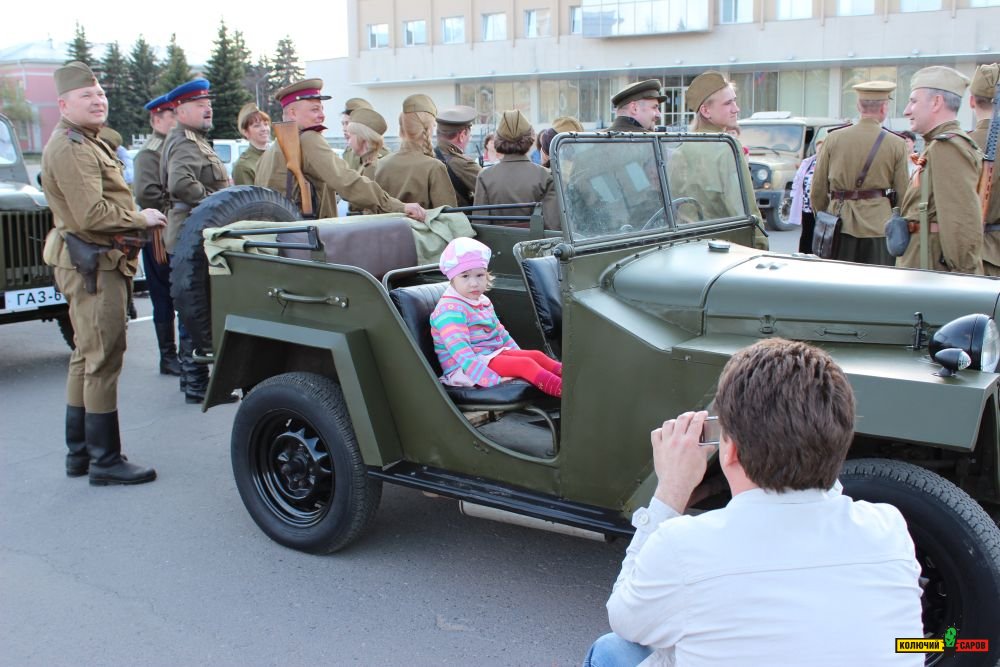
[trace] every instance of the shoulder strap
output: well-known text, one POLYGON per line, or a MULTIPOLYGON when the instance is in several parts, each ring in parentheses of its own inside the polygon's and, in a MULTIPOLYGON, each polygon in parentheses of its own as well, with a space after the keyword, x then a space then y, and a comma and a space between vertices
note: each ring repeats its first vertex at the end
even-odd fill
POLYGON ((929 195, 930 169, 930 161, 928 160, 925 164, 920 175, 920 182, 921 194, 918 206, 920 226, 920 260, 922 269, 929 269, 929 224, 928 217, 929 195))
POLYGON ((856 181, 855 186, 856 190, 860 189, 869 171, 875 156, 883 140, 887 133, 885 129, 882 128, 867 156, 866 160, 860 173, 856 181))
POLYGON ((445 164, 449 178, 457 195, 466 188, 450 166, 451 156, 446 156, 439 147, 435 147, 434 150, 437 159, 445 164))

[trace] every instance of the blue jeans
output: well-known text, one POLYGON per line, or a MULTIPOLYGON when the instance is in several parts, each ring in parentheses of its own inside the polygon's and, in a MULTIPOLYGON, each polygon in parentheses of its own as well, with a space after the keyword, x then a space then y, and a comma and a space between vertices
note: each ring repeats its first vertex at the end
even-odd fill
POLYGON ((600 637, 591 647, 583 663, 583 667, 636 667, 652 653, 652 649, 626 640, 613 633, 609 633, 600 637))

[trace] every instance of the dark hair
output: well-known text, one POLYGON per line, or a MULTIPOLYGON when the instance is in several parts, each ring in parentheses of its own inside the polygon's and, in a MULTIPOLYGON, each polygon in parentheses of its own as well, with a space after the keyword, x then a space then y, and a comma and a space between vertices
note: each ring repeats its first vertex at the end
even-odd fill
POLYGON ((515 155, 524 155, 530 150, 536 140, 530 132, 514 140, 506 139, 497 134, 494 139, 494 149, 498 154, 515 155))
POLYGON ((537 144, 538 149, 545 155, 542 166, 548 166, 549 161, 548 157, 551 140, 557 133, 554 128, 547 128, 538 135, 537 144))
POLYGON ((986 110, 992 108, 992 98, 983 96, 973 95, 972 98, 977 108, 982 110, 986 110))
POLYGON ((750 480, 762 488, 775 491, 814 489, 828 489, 834 484, 853 439, 855 411, 854 395, 845 374, 825 351, 804 343, 774 338, 760 341, 734 354, 724 368, 719 383, 714 405, 722 431, 734 441, 741 466, 750 480))

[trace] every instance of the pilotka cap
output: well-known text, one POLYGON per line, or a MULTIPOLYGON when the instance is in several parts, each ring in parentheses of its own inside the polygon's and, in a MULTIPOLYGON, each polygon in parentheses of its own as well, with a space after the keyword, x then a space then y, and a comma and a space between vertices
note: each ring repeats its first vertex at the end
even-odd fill
POLYGON ((413 94, 404 99, 402 109, 404 113, 421 112, 429 113, 436 117, 438 112, 436 105, 430 97, 424 94, 413 94))
POLYGON ((527 135, 531 135, 532 127, 530 123, 520 110, 508 110, 503 112, 500 120, 497 126, 496 136, 502 139, 510 141, 515 141, 527 135))
POLYGON ((345 103, 343 112, 341 113, 349 115, 354 111, 358 109, 373 109, 374 107, 367 100, 357 97, 348 99, 345 103))
POLYGON ((709 70, 697 76, 690 84, 685 94, 685 99, 688 110, 696 113, 710 96, 728 86, 730 84, 721 73, 713 70, 709 70))
POLYGON ((367 127, 382 135, 387 131, 387 124, 383 116, 374 110, 367 108, 358 108, 351 112, 349 118, 349 123, 358 123, 367 127))
POLYGON ((929 66, 918 71, 912 76, 910 87, 912 91, 921 88, 929 88, 947 91, 962 98, 969 84, 969 79, 954 69, 943 66, 929 66))
POLYGON ((97 80, 93 72, 88 65, 79 61, 73 61, 64 66, 57 69, 54 73, 54 78, 56 87, 57 95, 62 95, 67 92, 77 89, 94 86, 98 84, 97 80))
POLYGON ((997 84, 1000 79, 1000 64, 994 63, 992 64, 985 64, 978 67, 972 79, 970 87, 970 92, 973 96, 982 97, 993 98, 995 94, 997 84))

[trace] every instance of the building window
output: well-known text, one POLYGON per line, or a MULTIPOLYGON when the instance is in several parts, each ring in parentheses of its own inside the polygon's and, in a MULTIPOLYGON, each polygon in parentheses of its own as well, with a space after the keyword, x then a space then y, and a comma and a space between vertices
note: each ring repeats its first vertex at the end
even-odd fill
POLYGON ((724 24, 747 23, 753 21, 753 0, 720 0, 719 5, 719 23, 724 24))
POLYGON ((369 49, 387 48, 388 44, 388 24, 370 24, 367 26, 368 36, 368 41, 369 49))
POLYGON ((444 44, 459 44, 465 42, 464 25, 464 17, 459 16, 457 17, 448 17, 442 19, 442 40, 444 44))
POLYGON ((662 34, 709 30, 709 4, 706 0, 604 0, 603 4, 599 2, 584 2, 584 37, 602 37, 655 34, 662 34))
POLYGON ((525 25, 525 38, 531 38, 546 37, 550 36, 550 11, 547 9, 533 9, 524 11, 525 25))
POLYGON ((987 7, 991 7, 1000 6, 1000 0, 971 0, 970 7, 976 8, 987 7))
POLYGON ((483 41, 491 41, 504 40, 507 38, 506 33, 506 13, 492 13, 490 14, 483 14, 482 19, 482 37, 483 41))
POLYGON ((786 20, 807 19, 812 18, 812 3, 801 0, 777 0, 777 20, 786 20))
POLYGON ((404 41, 404 46, 409 46, 422 45, 427 43, 427 38, 426 21, 422 20, 416 20, 414 21, 407 21, 403 22, 404 41))
POLYGON ((900 12, 910 12, 933 11, 941 9, 941 0, 900 0, 900 12))
POLYGON ((581 6, 571 6, 569 9, 569 24, 570 34, 579 35, 583 35, 583 12, 581 6))
POLYGON ((874 15, 874 0, 838 0, 837 5, 837 16, 849 16, 874 15))
POLYGON ((741 114, 745 116, 760 111, 772 111, 778 109, 778 72, 756 71, 758 72, 738 73, 732 74, 731 78, 737 94, 737 103, 741 110, 741 114))

